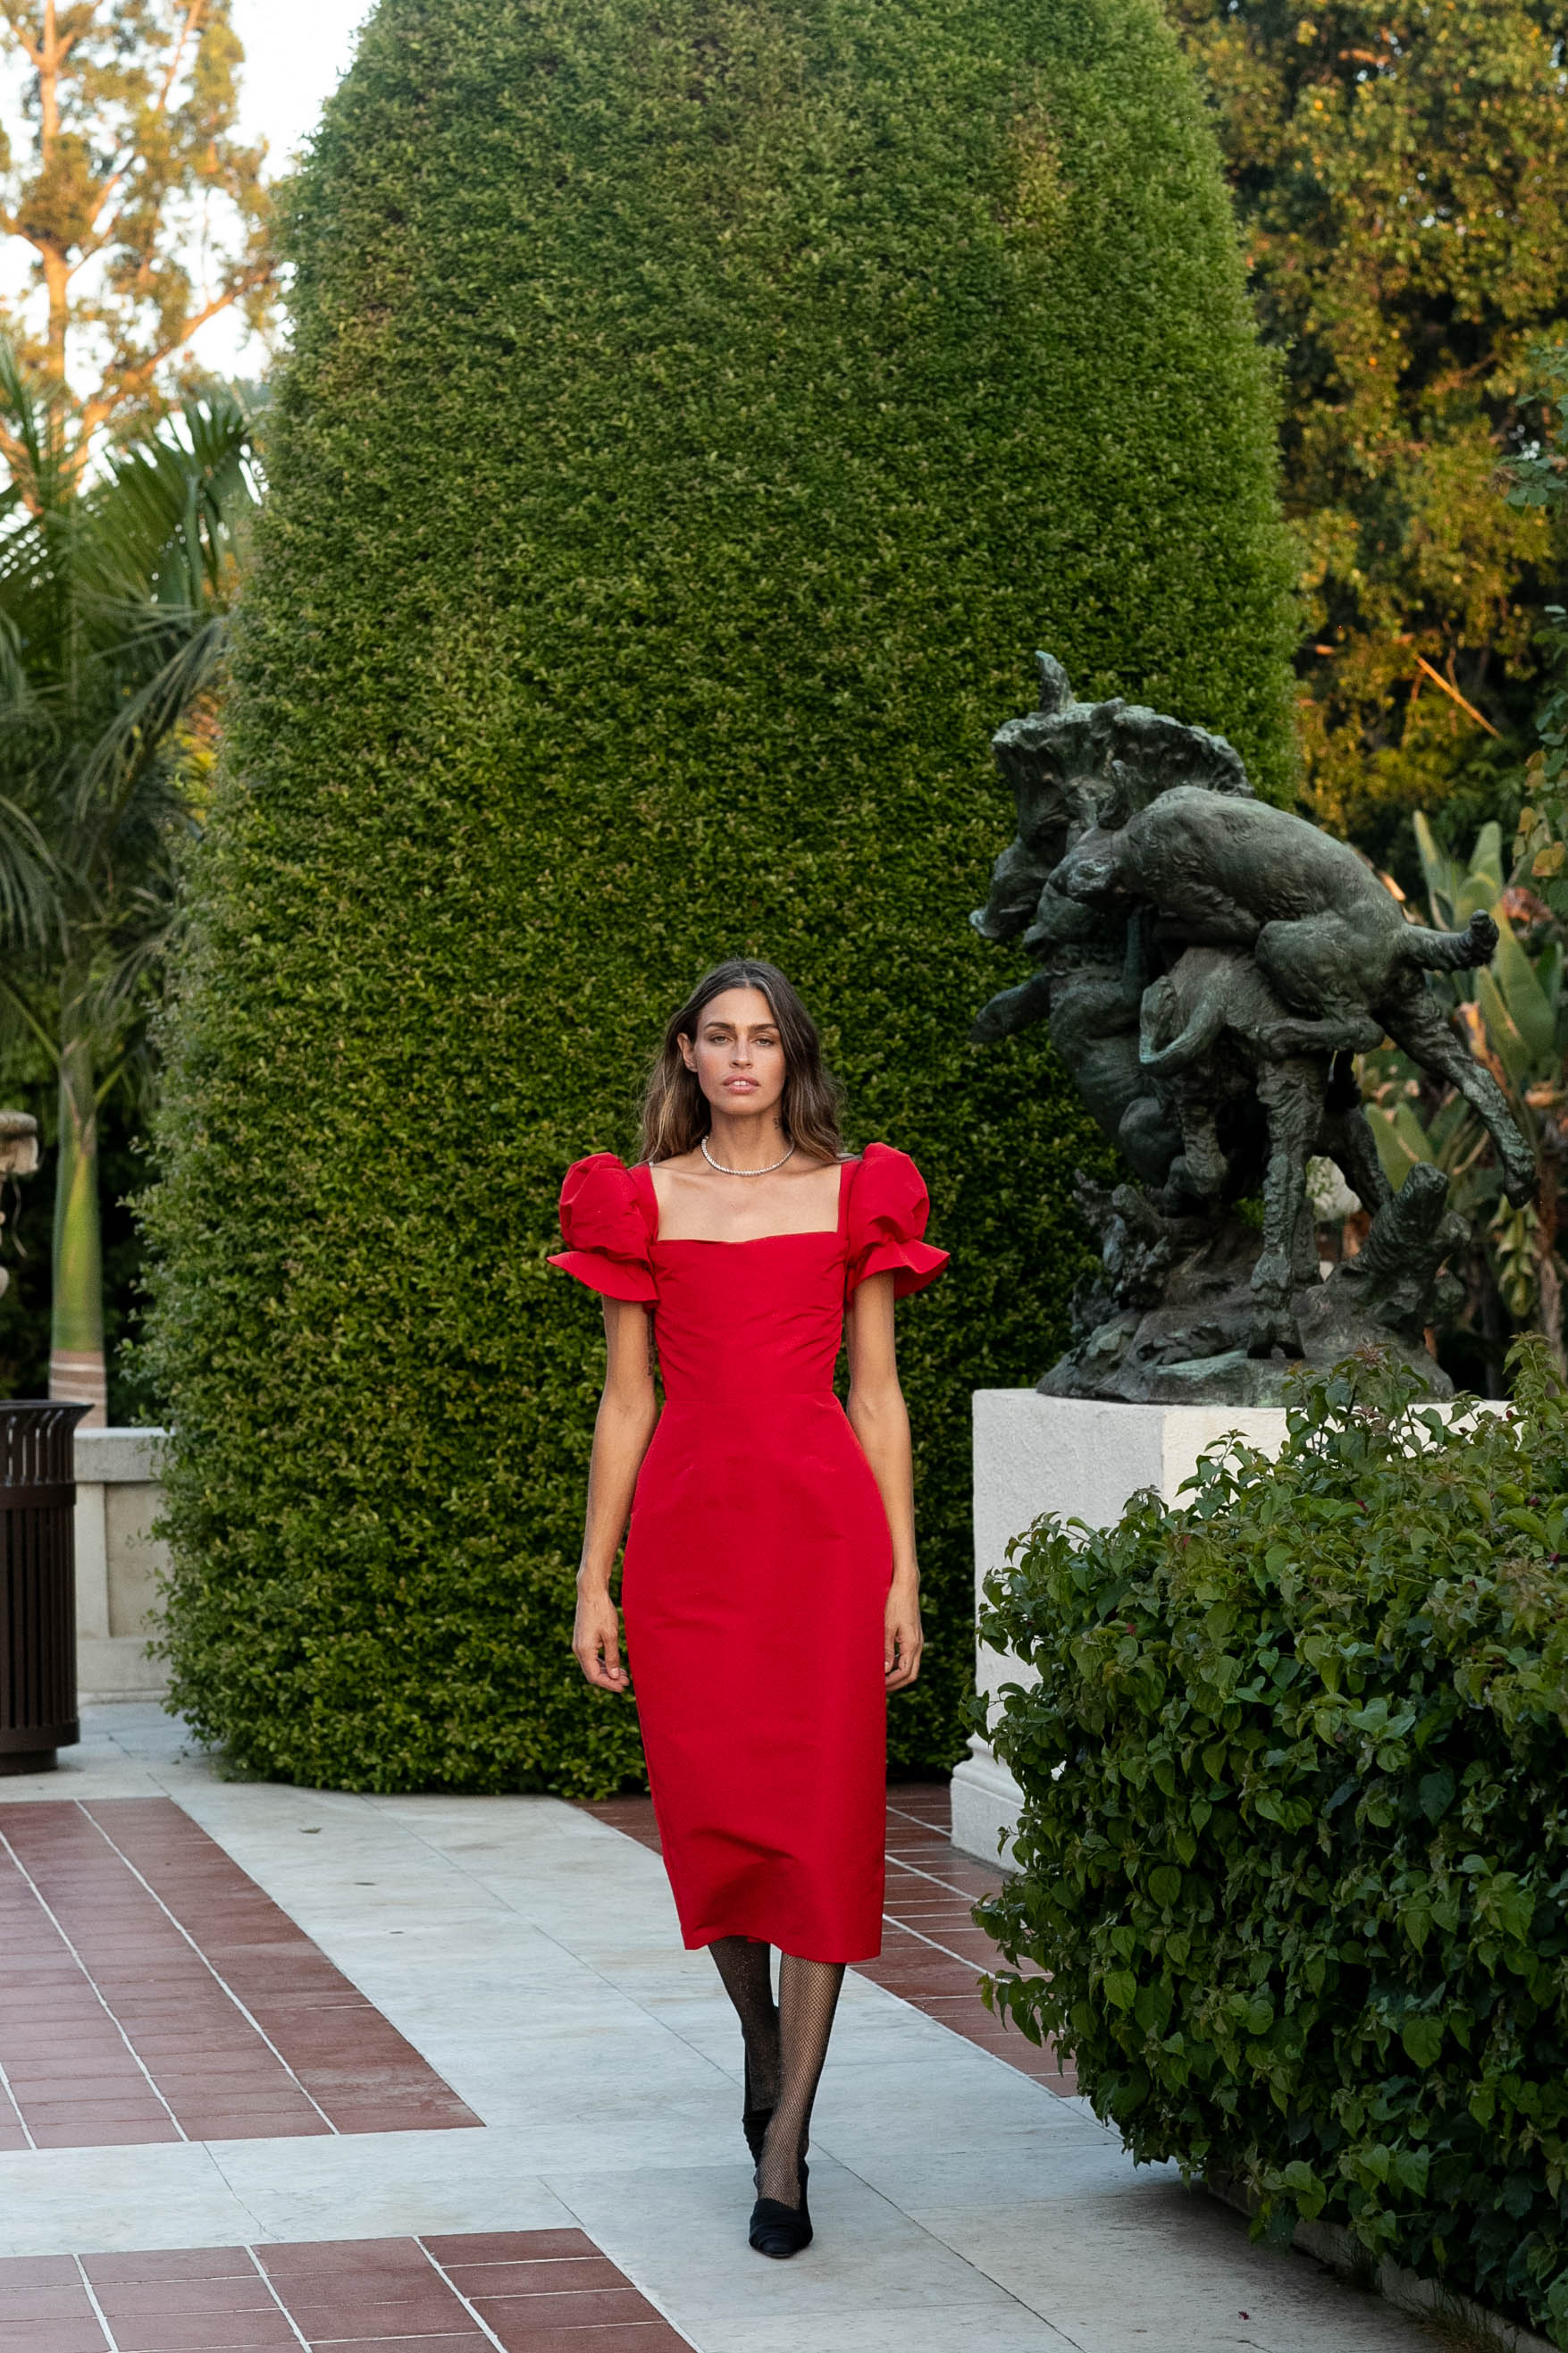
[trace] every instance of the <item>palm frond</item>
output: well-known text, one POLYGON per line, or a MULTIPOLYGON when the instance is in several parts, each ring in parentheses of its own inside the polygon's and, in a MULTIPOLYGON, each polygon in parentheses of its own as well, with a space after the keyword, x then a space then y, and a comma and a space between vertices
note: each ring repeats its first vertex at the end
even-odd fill
POLYGON ((64 400, 29 379, 14 349, 0 337, 0 402, 12 480, 0 495, 0 955, 7 974, 32 972, 46 994, 65 960, 89 981, 85 1010, 106 1059, 136 1052, 178 907, 177 842, 192 824, 177 738, 213 684, 225 646, 225 607, 236 575, 234 525, 256 502, 259 489, 246 410, 229 395, 212 393, 113 449, 82 479, 64 400))
POLYGON ((77 471, 70 444, 68 396, 64 387, 40 387, 28 381, 10 338, 0 333, 0 413, 7 425, 14 448, 11 462, 12 490, 37 515, 61 513, 74 501, 77 487, 77 471))
POLYGON ((27 812, 0 794, 0 944, 26 952, 47 951, 60 944, 61 901, 59 869, 48 845, 27 812))
POLYGON ((110 827, 118 823, 139 777, 214 678, 226 638, 226 620, 220 614, 196 623, 157 670, 136 691, 128 695, 79 765, 77 788, 77 816, 85 821, 97 808, 110 827))

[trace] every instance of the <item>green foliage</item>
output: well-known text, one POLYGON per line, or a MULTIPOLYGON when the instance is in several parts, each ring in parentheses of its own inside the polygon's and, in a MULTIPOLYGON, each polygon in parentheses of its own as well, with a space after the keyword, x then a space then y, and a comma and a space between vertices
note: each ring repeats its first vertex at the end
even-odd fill
POLYGON ((1310 812, 1388 860, 1411 810, 1452 811, 1456 838, 1500 810, 1530 723, 1536 667, 1531 641, 1552 587, 1553 531, 1544 511, 1500 501, 1492 486, 1499 456, 1534 433, 1530 348, 1568 309, 1568 136, 1560 0, 1174 0, 1183 37, 1214 100, 1267 338, 1280 351, 1286 381, 1285 501, 1298 535, 1310 615, 1304 727, 1310 812))
POLYGON ((0 414, 10 439, 0 523, 0 1047, 37 1050, 53 1064, 57 1080, 53 1314, 55 1347, 101 1357, 105 1339, 98 1154, 100 1108, 111 1088, 135 1103, 147 1079, 146 1023, 175 914, 178 848, 193 825, 191 739, 208 711, 227 629, 224 606, 235 575, 234 525, 254 499, 247 421, 232 397, 215 395, 117 449, 84 485, 67 395, 36 391, 9 345, 0 339, 0 414))
POLYGON ((1008 1568, 989 1583, 984 1638, 1026 1660, 1039 1682, 1008 1688, 990 1736, 1026 1791, 1017 1875, 981 1913, 1008 1958, 1049 1973, 998 1977, 994 2000, 1032 2038, 1047 2031, 1076 2057, 1080 2084, 1139 2156, 1239 2180, 1261 2199, 1259 2229, 1287 2236, 1297 2214, 1342 2221, 1363 2244, 1568 2341, 1568 1401, 1538 1341, 1516 1349, 1514 1406, 1458 1419, 1425 1403, 1414 1379, 1369 1358, 1302 1384, 1277 1462, 1237 1442, 1206 1456, 1176 1508, 1142 1494, 1103 1533, 1043 1520, 1011 1547, 1008 1568))
MULTIPOLYGON (((1503 1330, 1528 1324, 1542 1332, 1560 1362, 1563 1344, 1562 1263, 1558 1254, 1557 1166, 1561 1158, 1564 1054, 1568 1051, 1568 997, 1563 989, 1563 946, 1561 931, 1534 895, 1505 889, 1501 828, 1494 822, 1481 828, 1468 865, 1442 851, 1424 815, 1416 813, 1415 835, 1427 888, 1427 918, 1436 928, 1461 928, 1478 910, 1489 912, 1499 930, 1498 946, 1489 965, 1477 971, 1432 976, 1427 986, 1448 1003, 1469 1050, 1489 1068, 1536 1159, 1539 1179, 1535 1200, 1516 1208, 1504 1198, 1495 1146, 1474 1109, 1453 1087, 1435 1080, 1392 1044, 1362 1058, 1361 1078, 1368 1115, 1385 1174, 1396 1189, 1415 1162, 1434 1162, 1450 1176, 1450 1204, 1473 1225, 1471 1291, 1479 1276, 1491 1283, 1507 1318, 1503 1330)), ((1474 1325, 1479 1303, 1472 1295, 1464 1313, 1474 1325)))
POLYGON ((269 499, 237 654, 231 739, 198 869, 150 1229, 163 1264, 152 1353, 178 1430, 170 1473, 175 1698, 247 1768, 354 1786, 609 1788, 641 1771, 634 1715, 582 1683, 567 1640, 602 1336, 595 1303, 545 1266, 563 1166, 593 1147, 633 1148, 639 1078, 668 1009, 710 960, 764 952, 803 987, 849 1092, 853 1139, 887 1138, 921 1161, 953 1275, 901 1314, 932 1646, 920 1687, 891 1711, 896 1761, 952 1762, 970 1671, 969 1390, 1034 1379, 1058 1349, 1083 1247, 1068 1207, 1074 1166, 1101 1148, 1043 1044, 973 1054, 964 1033, 997 976, 965 920, 1014 822, 985 747, 1049 645, 1087 696, 1121 691, 1226 730, 1276 793, 1289 787, 1288 581, 1272 491, 1272 417, 1214 148, 1177 52, 1148 0, 609 1, 383 0, 298 192, 295 353, 268 435, 269 499))
POLYGON ((1545 342, 1531 354, 1537 378, 1529 389, 1543 406, 1547 422, 1546 439, 1521 452, 1509 463, 1508 503, 1520 508, 1561 509, 1568 505, 1568 341, 1545 342))
MULTIPOLYGON (((1561 923, 1568 919, 1568 608, 1551 604, 1538 635, 1548 688, 1536 716, 1537 746, 1526 776, 1527 802, 1521 812, 1515 850, 1521 870, 1561 923)), ((1535 354, 1536 385, 1546 421, 1542 438, 1517 458, 1510 467, 1509 504, 1547 511, 1557 518, 1560 529, 1568 518, 1568 339, 1541 347, 1535 354)))

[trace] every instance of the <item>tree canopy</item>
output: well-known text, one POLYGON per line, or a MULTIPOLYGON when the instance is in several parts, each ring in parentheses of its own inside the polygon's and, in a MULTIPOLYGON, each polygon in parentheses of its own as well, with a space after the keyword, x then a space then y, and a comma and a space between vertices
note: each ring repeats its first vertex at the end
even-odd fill
MULTIPOLYGON (((26 306, 4 322, 25 371, 58 386, 75 382, 81 396, 69 450, 79 470, 100 431, 146 411, 178 375, 193 335, 210 317, 239 304, 258 324, 266 317, 274 282, 262 150, 236 137, 237 77, 244 57, 225 0, 10 0, 0 10, 0 50, 27 69, 23 118, 0 126, 0 232, 30 248, 29 282, 43 293, 42 326, 32 327, 26 306)), ((0 420, 0 459, 13 464, 22 456, 10 425, 0 420)))
POLYGON ((1531 642, 1551 587, 1547 520, 1496 496, 1497 460, 1540 428, 1539 407, 1521 406, 1531 345, 1568 307, 1568 75, 1557 0, 1343 0, 1321 7, 1289 0, 1173 0, 1185 44, 1214 101, 1267 339, 1281 352, 1287 392, 1284 474, 1309 601, 1305 738, 1308 806, 1321 820, 1385 853, 1403 816, 1446 807, 1465 843, 1529 736, 1536 667, 1531 642))

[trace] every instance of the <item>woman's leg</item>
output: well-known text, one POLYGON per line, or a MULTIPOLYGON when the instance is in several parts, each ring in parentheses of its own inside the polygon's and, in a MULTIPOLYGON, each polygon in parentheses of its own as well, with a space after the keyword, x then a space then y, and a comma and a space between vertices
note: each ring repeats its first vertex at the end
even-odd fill
POLYGON ((784 1953, 781 1957, 778 2018, 781 2064, 778 2094, 767 2133, 758 2176, 758 2195, 794 2209, 801 2204, 798 2166, 805 2155, 813 2104, 826 2058, 845 1965, 814 1962, 784 1953))
POLYGON ((709 1947, 741 2023, 745 2054, 745 2116, 750 2116, 773 2109, 777 2098, 780 2070, 780 2014, 773 1995, 770 1945, 737 1935, 715 1940, 709 1947))

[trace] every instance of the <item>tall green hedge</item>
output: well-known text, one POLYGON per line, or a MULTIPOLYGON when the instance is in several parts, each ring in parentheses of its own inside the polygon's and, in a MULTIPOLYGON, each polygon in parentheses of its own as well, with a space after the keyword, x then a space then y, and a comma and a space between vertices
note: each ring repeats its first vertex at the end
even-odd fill
POLYGON ((1086 692, 1129 691, 1228 731, 1276 789, 1289 776, 1287 565, 1272 494, 1272 411, 1210 132, 1151 0, 382 0, 301 180, 294 223, 297 335, 271 437, 271 496, 237 650, 229 735, 170 1039, 153 1361, 176 1431, 171 1460, 174 1698, 247 1768, 346 1785, 605 1789, 640 1770, 634 1715, 580 1684, 565 1641, 601 1338, 594 1303, 545 1267, 562 1167, 592 1147, 630 1147, 639 1077, 667 1010, 707 961, 748 950, 790 970, 824 1022, 859 1141, 884 1136, 919 1156, 955 1273, 903 1319, 934 1644, 927 1679, 892 1716, 898 1759, 951 1762, 970 1667, 969 1390, 1032 1380, 1057 1352, 1083 1244, 1066 1204, 1073 1165, 1097 1148, 1058 1069, 1038 1039, 981 1055, 964 1044, 969 1016, 1005 975, 964 923, 1011 825, 986 736, 1022 706, 1034 647, 1062 653, 1086 692))

